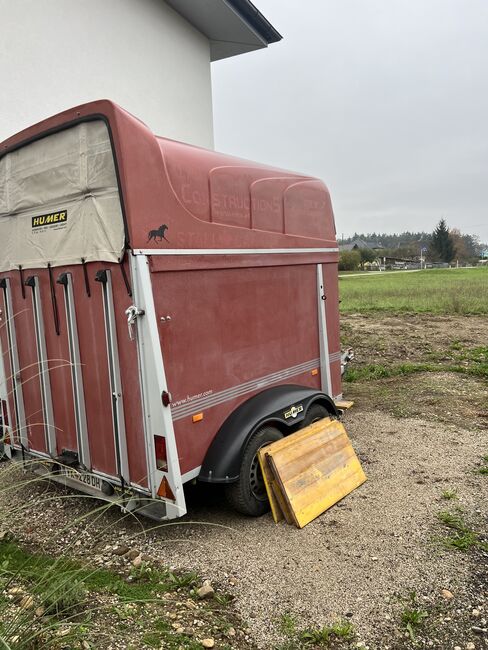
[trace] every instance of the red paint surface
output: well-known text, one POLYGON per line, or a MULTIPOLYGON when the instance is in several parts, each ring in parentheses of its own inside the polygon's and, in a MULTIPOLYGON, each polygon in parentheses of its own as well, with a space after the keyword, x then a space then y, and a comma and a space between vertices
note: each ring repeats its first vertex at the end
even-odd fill
MULTIPOLYGON (((159 326, 168 384, 174 402, 209 391, 213 393, 319 358, 316 280, 316 265, 305 265, 199 271, 153 273, 153 285, 157 314, 171 314, 171 322, 160 322, 159 326)), ((251 397, 253 393, 248 393, 240 398, 208 410, 202 422, 195 426, 189 417, 176 422, 180 460, 183 472, 201 464, 206 450, 219 426, 236 405, 251 397)), ((320 378, 309 373, 276 383, 301 383, 319 388, 320 378)))

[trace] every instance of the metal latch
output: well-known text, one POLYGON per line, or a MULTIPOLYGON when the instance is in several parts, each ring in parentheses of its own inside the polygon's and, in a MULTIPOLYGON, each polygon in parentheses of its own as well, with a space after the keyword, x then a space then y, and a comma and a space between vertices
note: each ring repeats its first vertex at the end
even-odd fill
POLYGON ((137 308, 135 305, 132 305, 126 309, 125 312, 127 319, 129 338, 131 341, 134 340, 134 327, 136 319, 140 316, 143 316, 145 313, 145 311, 137 308))

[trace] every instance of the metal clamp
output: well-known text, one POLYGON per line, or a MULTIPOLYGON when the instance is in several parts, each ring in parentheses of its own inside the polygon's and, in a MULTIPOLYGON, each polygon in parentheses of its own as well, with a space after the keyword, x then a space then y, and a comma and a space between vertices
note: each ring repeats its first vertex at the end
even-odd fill
POLYGON ((131 341, 134 340, 134 326, 137 318, 144 315, 145 311, 137 308, 135 305, 132 305, 126 309, 125 312, 127 319, 129 338, 131 341))

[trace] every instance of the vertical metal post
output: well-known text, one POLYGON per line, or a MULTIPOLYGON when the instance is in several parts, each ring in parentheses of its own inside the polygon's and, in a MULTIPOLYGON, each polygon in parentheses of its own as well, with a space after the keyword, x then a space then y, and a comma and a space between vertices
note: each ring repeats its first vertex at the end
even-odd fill
POLYGON ((170 519, 185 515, 186 507, 176 442, 170 405, 163 407, 162 398, 163 392, 169 392, 166 380, 163 357, 160 341, 148 260, 148 256, 129 254, 131 267, 133 292, 135 305, 141 315, 136 318, 136 339, 144 416, 144 425, 149 486, 153 497, 157 495, 158 489, 162 481, 167 480, 175 498, 174 502, 166 499, 166 517, 170 519), (167 460, 167 471, 161 471, 156 465, 155 442, 156 435, 165 437, 167 460))
POLYGON ((72 277, 70 273, 64 273, 58 277, 57 282, 64 286, 64 290, 67 330, 69 348, 75 416, 75 420, 79 462, 88 469, 91 469, 90 453, 88 440, 83 381, 76 320, 76 316, 72 283, 72 277))
POLYGON ((4 289, 5 318, 7 330, 10 364, 12 376, 13 394, 17 428, 17 435, 23 448, 28 449, 27 425, 26 421, 19 361, 15 325, 15 318, 13 310, 10 281, 8 277, 2 280, 0 286, 4 289))
POLYGON ((317 286, 318 308, 319 341, 320 351, 321 387, 322 392, 332 396, 332 388, 330 366, 329 350, 325 303, 326 299, 323 280, 322 264, 317 264, 317 286))
POLYGON ((45 435, 46 448, 51 456, 56 456, 57 452, 56 435, 53 412, 48 359, 46 345, 42 306, 39 289, 39 280, 37 276, 31 276, 26 280, 26 284, 32 288, 32 298, 34 325, 38 356, 39 376, 43 415, 43 420, 45 435))
POLYGON ((101 284, 103 301, 106 339, 110 384, 112 399, 112 414, 117 473, 126 484, 130 483, 124 410, 118 350, 118 345, 114 310, 111 272, 107 269, 96 273, 96 280, 101 284))

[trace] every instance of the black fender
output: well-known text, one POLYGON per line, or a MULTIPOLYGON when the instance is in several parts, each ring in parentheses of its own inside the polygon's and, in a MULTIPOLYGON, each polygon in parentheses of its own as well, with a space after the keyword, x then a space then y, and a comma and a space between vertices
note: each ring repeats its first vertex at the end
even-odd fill
POLYGON ((197 480, 214 483, 231 483, 238 480, 242 454, 251 436, 264 425, 269 424, 277 427, 286 435, 300 428, 300 423, 305 417, 307 411, 311 404, 318 403, 324 406, 331 415, 338 417, 338 411, 332 399, 326 394, 311 388, 297 385, 279 385, 265 390, 249 399, 232 412, 221 426, 208 449, 197 480))

